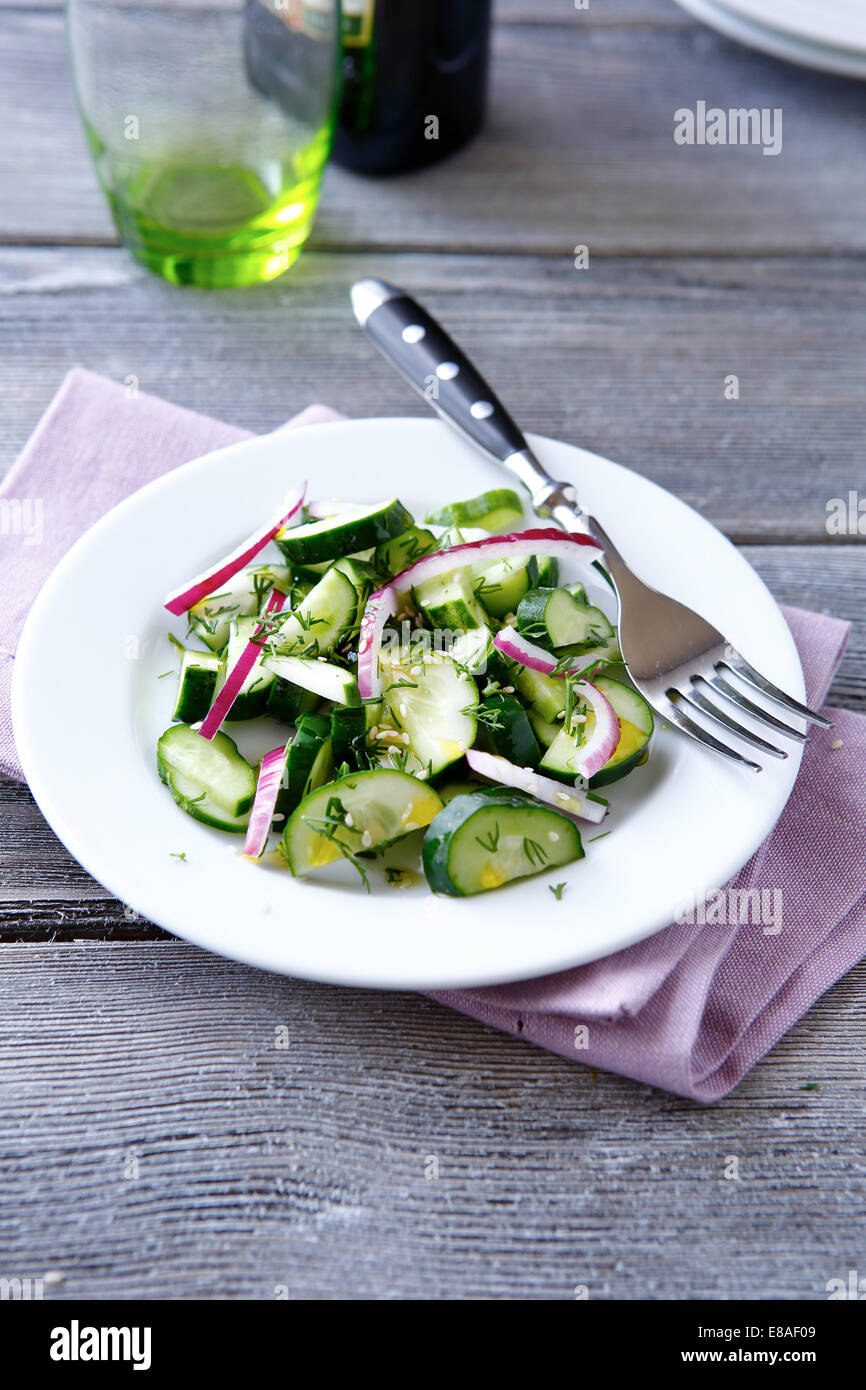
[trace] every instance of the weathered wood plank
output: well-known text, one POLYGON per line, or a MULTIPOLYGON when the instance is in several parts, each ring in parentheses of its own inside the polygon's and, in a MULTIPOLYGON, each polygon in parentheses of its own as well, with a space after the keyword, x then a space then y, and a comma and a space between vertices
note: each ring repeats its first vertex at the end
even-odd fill
MULTIPOLYGON (((518 248, 562 257, 577 243, 587 243, 597 255, 654 252, 746 254, 859 251, 866 249, 866 187, 858 176, 865 121, 859 84, 787 66, 740 47, 693 23, 610 25, 586 23, 589 12, 571 12, 564 24, 503 24, 496 28, 490 118, 482 140, 436 169, 394 180, 365 181, 331 169, 314 242, 320 249, 365 246, 511 252, 518 248), (785 121, 783 154, 769 160, 752 148, 682 148, 673 144, 674 111, 701 98, 711 105, 783 108, 785 121)), ((0 153, 0 181, 6 190, 0 215, 0 236, 7 241, 112 241, 114 234, 87 157, 74 105, 61 16, 57 11, 9 11, 3 21, 5 40, 0 53, 0 116, 5 134, 0 153)))
POLYGON ((68 368, 78 362, 121 381, 134 375, 143 389, 263 432, 315 398, 352 415, 425 414, 425 407, 367 344, 349 313, 348 288, 359 275, 380 274, 419 294, 465 344, 526 428, 572 440, 628 464, 684 497, 728 533, 742 540, 826 540, 827 501, 856 489, 866 498, 862 442, 866 428, 862 373, 866 342, 862 264, 858 261, 651 259, 591 260, 589 270, 574 270, 571 258, 394 255, 308 255, 282 281, 253 292, 183 292, 139 271, 121 250, 0 249, 0 474, 11 464, 68 368), (724 399, 725 378, 739 376, 740 399, 724 399))
POLYGON ((824 1298, 826 1281, 856 1266, 862 1249, 863 1161, 862 967, 836 986, 726 1101, 710 1110, 565 1062, 411 996, 331 989, 283 979, 221 961, 183 945, 4 947, 0 980, 0 1077, 3 1111, 0 1235, 4 1276, 39 1276, 49 1267, 67 1274, 55 1297, 272 1297, 279 1284, 299 1298, 571 1297, 580 1283, 596 1298, 824 1298), (740 1180, 722 1177, 730 1155, 739 1158, 740 1180), (440 1165, 438 1179, 424 1178, 432 1158, 440 1165), (274 1046, 282 1027, 288 1047, 274 1046))

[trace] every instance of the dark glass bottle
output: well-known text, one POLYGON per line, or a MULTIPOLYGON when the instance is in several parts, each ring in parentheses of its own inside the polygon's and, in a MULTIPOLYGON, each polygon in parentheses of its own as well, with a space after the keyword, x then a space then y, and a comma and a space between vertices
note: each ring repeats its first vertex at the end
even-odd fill
POLYGON ((477 133, 483 122, 488 59, 491 0, 343 0, 343 92, 334 153, 335 161, 366 174, 396 173, 429 164, 457 150, 477 133))

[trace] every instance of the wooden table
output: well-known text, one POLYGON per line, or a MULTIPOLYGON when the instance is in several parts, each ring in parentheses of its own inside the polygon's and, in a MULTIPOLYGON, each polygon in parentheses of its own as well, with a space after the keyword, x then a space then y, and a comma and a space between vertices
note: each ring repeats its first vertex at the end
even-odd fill
MULTIPOLYGON (((863 464, 866 212, 863 86, 786 66, 716 37, 666 0, 594 0, 585 12, 565 0, 500 0, 489 123, 482 140, 427 174, 374 184, 331 170, 312 247, 285 279, 253 293, 184 293, 141 272, 118 246, 84 149, 67 70, 62 14, 55 0, 0 0, 0 393, 0 472, 13 461, 68 367, 77 363, 261 432, 317 398, 351 415, 423 414, 420 405, 352 327, 346 291, 359 275, 378 274, 409 287, 450 325, 528 427, 599 449, 672 488, 730 534, 781 600, 846 616, 856 628, 831 699, 866 710, 866 553, 859 538, 829 539, 826 501, 866 487, 863 464), (696 103, 784 109, 784 153, 674 146, 673 112, 696 103), (574 269, 575 246, 589 247, 589 269, 574 269), (740 378, 739 400, 724 399, 727 375, 740 378)), ((45 1296, 273 1298, 279 1288, 296 1297, 572 1297, 580 1284, 595 1298, 825 1298, 825 1281, 863 1263, 864 968, 842 979, 726 1101, 708 1109, 557 1059, 410 995, 339 990, 268 975, 205 954, 134 921, 59 846, 22 786, 0 783, 1 1275, 24 1277, 59 1268, 66 1280, 45 1296), (739 1156, 741 1180, 723 1178, 726 1155, 739 1156), (439 1180, 425 1178, 427 1156, 439 1158, 439 1180), (286 1025, 291 1046, 278 1051, 275 1030, 286 1025)))

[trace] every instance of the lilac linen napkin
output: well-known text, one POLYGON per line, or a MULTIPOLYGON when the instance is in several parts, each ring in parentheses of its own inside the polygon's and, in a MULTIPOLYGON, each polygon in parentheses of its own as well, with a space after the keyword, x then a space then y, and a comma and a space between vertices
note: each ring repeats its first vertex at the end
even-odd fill
MULTIPOLYGON (((694 1099, 709 1102, 727 1093, 826 989, 866 954, 866 718, 844 711, 830 711, 834 729, 812 734, 793 795, 774 832, 736 878, 698 907, 695 921, 676 923, 644 942, 591 965, 519 984, 430 996, 477 1019, 587 1065, 616 1072, 694 1099), (736 919, 745 902, 749 921, 743 926, 736 919)), ((245 432, 77 370, 69 376, 0 491, 16 527, 4 527, 0 593, 0 771, 22 779, 12 735, 8 698, 15 647, 27 611, 46 576, 77 537, 120 499, 160 474, 205 452, 247 437, 245 432)), ((785 609, 802 660, 809 703, 821 705, 841 659, 849 625, 825 616, 785 609)), ((340 418, 324 407, 311 407, 284 427, 340 418)))

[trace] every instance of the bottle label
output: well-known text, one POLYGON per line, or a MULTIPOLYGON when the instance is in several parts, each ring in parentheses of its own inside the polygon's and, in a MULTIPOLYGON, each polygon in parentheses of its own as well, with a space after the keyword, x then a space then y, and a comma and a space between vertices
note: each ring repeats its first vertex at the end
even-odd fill
POLYGON ((343 44, 348 47, 360 47, 368 45, 372 36, 376 0, 343 0, 342 9, 342 34, 343 44))

